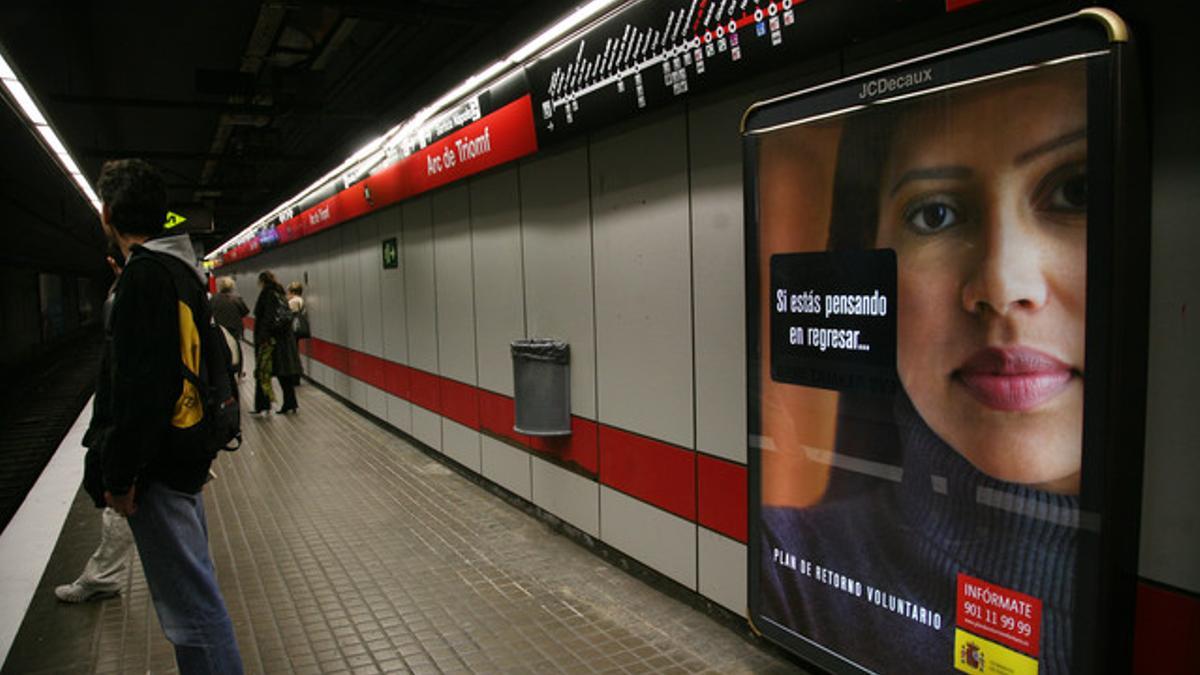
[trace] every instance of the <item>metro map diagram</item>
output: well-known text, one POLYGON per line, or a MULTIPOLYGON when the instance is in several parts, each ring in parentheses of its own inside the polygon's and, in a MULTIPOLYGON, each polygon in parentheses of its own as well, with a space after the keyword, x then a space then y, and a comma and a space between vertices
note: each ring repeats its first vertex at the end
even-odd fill
POLYGON ((661 87, 676 96, 688 93, 693 79, 703 77, 717 59, 730 63, 742 61, 747 40, 761 40, 777 47, 783 43, 785 31, 796 23, 795 0, 688 0, 684 6, 663 10, 664 3, 642 2, 617 15, 560 52, 572 58, 566 62, 558 62, 543 78, 532 73, 531 83, 545 130, 553 134, 558 124, 574 125, 583 99, 601 92, 620 94, 639 108, 646 108, 648 99, 648 79, 661 77, 661 87))

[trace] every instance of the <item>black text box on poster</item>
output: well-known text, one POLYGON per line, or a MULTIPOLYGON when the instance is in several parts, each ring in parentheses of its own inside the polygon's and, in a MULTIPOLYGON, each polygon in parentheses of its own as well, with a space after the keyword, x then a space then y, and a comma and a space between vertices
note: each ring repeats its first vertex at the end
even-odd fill
POLYGON ((779 382, 843 391, 890 393, 896 388, 896 256, 892 250, 873 250, 778 254, 770 258, 770 363, 772 379, 779 382))

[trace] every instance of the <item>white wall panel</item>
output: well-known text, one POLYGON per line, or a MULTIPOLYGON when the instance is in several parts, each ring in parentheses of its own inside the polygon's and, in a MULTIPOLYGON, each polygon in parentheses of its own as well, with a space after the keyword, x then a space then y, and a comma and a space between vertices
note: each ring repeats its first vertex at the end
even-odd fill
POLYGON ((442 417, 442 450, 445 455, 477 474, 481 472, 481 444, 479 432, 444 417, 442 417))
POLYGON ((571 343, 571 401, 573 414, 590 419, 596 419, 596 371, 591 232, 587 147, 539 158, 523 164, 520 172, 522 227, 528 336, 558 338, 571 343))
POLYGON ((600 486, 600 509, 601 525, 600 536, 605 542, 654 569, 692 589, 696 589, 697 567, 696 562, 697 526, 691 522, 604 486, 600 486))
POLYGON ((362 294, 363 282, 360 267, 359 249, 361 245, 363 222, 362 219, 339 227, 343 238, 342 252, 340 257, 344 276, 344 282, 342 298, 347 340, 343 345, 357 351, 363 351, 363 309, 362 294))
MULTIPOLYGON (((330 274, 329 315, 332 322, 330 340, 339 346, 347 346, 349 342, 349 334, 347 300, 347 280, 345 259, 351 238, 346 232, 346 228, 335 228, 331 234, 331 241, 329 273, 330 274)), ((334 369, 331 373, 330 383, 333 391, 346 398, 350 398, 350 379, 347 373, 334 369)))
POLYGON ((442 448, 442 431, 441 416, 418 406, 411 406, 412 426, 411 432, 414 437, 423 443, 440 452, 442 448))
POLYGON ((473 270, 472 259, 469 191, 466 185, 459 185, 441 191, 433 196, 433 221, 437 306, 436 314, 439 363, 438 373, 464 383, 473 384, 477 383, 476 366, 473 270))
POLYGON ((689 114, 689 131, 693 268, 696 423, 696 449, 738 462, 746 462, 746 404, 744 247, 740 121, 742 113, 754 100, 747 96, 692 109, 689 114))
POLYGON ((746 545, 700 526, 697 530, 698 536, 698 589, 701 594, 717 602, 733 612, 743 616, 748 613, 747 592, 747 557, 748 553, 746 545))
POLYGON ((486 478, 528 501, 532 501, 531 455, 527 452, 511 446, 481 433, 482 447, 482 475, 486 478))
POLYGON ((407 313, 408 355, 410 365, 432 373, 437 373, 438 357, 435 280, 434 265, 434 248, 430 202, 428 198, 421 198, 403 204, 403 247, 402 264, 407 313))
MULTIPOLYGON (((361 352, 364 347, 362 290, 363 282, 360 267, 360 251, 363 221, 359 220, 337 228, 342 232, 343 242, 341 260, 344 277, 343 295, 343 309, 346 328, 347 341, 342 344, 350 349, 361 352)), ((347 375, 348 392, 347 397, 356 405, 363 409, 367 407, 367 385, 360 380, 347 375)))
POLYGON ((382 219, 381 214, 373 214, 363 219, 359 234, 358 263, 361 282, 360 290, 362 310, 363 340, 362 351, 378 357, 383 357, 383 338, 381 292, 381 272, 382 262, 379 232, 382 219))
POLYGON ((675 115, 594 140, 591 151, 592 206, 595 254, 598 410, 600 421, 687 447, 693 446, 693 378, 691 273, 685 126, 684 116, 675 115))
POLYGON ((532 500, 534 504, 594 537, 600 537, 599 483, 566 470, 539 458, 531 455, 532 473, 532 500))
POLYGON ((470 186, 475 295, 475 309, 479 386, 495 392, 513 396, 513 381, 510 342, 525 337, 524 292, 521 243, 519 177, 517 169, 509 169, 475 181, 470 186))
POLYGON ((312 365, 312 370, 310 373, 311 377, 322 386, 329 387, 330 379, 329 371, 328 367, 321 363, 313 361, 312 365))
POLYGON ((388 407, 387 402, 388 394, 382 390, 370 385, 366 385, 367 402, 366 409, 373 415, 381 420, 387 420, 388 416, 388 407))
POLYGON ((404 249, 400 206, 395 206, 387 209, 379 214, 379 228, 380 264, 382 265, 381 248, 383 239, 396 238, 400 259, 398 266, 392 269, 380 269, 380 303, 382 315, 383 357, 397 363, 408 363, 408 348, 404 272, 404 249))
POLYGON ((390 394, 385 394, 387 405, 387 413, 386 418, 389 423, 405 433, 412 434, 412 404, 405 400, 390 394))

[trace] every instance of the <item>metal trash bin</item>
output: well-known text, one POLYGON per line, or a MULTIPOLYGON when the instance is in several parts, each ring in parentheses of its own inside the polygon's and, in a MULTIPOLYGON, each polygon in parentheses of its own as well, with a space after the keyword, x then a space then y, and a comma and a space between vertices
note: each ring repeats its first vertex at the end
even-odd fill
POLYGON ((524 339, 511 342, 514 377, 515 418, 514 429, 518 433, 535 436, 556 436, 569 435, 571 431, 570 379, 569 372, 569 346, 566 342, 550 339, 524 339))

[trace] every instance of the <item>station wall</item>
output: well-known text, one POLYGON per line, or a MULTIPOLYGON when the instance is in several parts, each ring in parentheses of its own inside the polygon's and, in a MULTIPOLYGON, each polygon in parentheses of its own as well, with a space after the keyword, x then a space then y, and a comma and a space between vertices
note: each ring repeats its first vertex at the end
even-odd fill
MULTIPOLYGON (((775 91, 757 91, 697 101, 599 133, 579 144, 519 162, 221 270, 234 276, 252 303, 257 271, 271 268, 283 283, 303 280, 315 339, 306 347, 306 373, 322 384, 457 462, 665 575, 741 615, 746 609, 746 435, 742 171, 738 124, 746 105, 775 91), (559 444, 512 433, 512 368, 507 344, 520 337, 555 337, 571 343, 572 437, 559 444), (399 269, 381 269, 381 241, 394 237, 401 249, 399 269)), ((1138 639, 1182 635, 1200 623, 1200 504, 1192 487, 1200 475, 1200 417, 1195 415, 1200 359, 1194 345, 1194 308, 1200 273, 1190 258, 1197 238, 1188 216, 1195 212, 1196 136, 1188 131, 1196 94, 1176 88, 1152 88, 1153 219, 1150 361, 1138 639)), ((1148 69, 1165 78, 1167 50, 1159 49, 1148 69)), ((820 72, 808 82, 790 81, 791 90, 834 77, 820 72)))
POLYGON ((451 459, 740 615, 746 612, 746 449, 741 150, 737 124, 755 93, 696 103, 593 136, 589 141, 485 174, 224 269, 253 304, 258 271, 271 269, 282 283, 303 281, 314 339, 305 348, 305 370, 313 379, 451 459), (511 431, 513 380, 509 343, 523 337, 552 337, 570 342, 572 434, 567 441, 528 438, 511 431), (382 268, 382 241, 395 237, 401 254, 397 269, 382 268))

